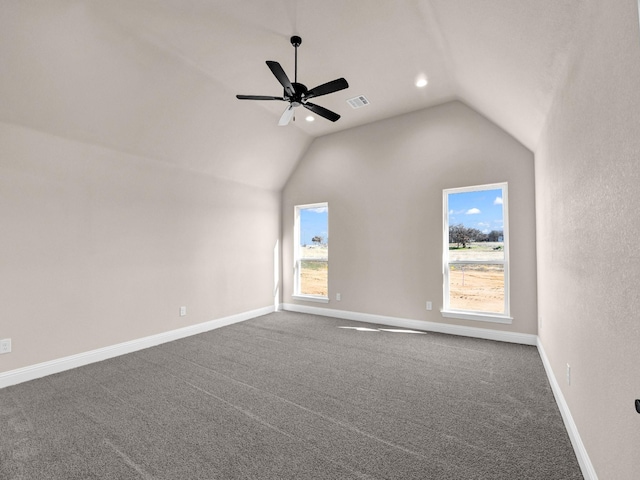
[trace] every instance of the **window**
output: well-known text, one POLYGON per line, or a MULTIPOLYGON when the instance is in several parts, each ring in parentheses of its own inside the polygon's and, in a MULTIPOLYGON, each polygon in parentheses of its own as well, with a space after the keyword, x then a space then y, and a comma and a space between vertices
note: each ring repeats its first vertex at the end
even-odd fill
POLYGON ((444 290, 443 316, 499 322, 510 323, 509 310, 509 264, 507 198, 507 183, 450 189, 445 189, 443 193, 444 218, 443 247, 444 290))
POLYGON ((306 300, 328 302, 328 203, 319 203, 317 204, 295 206, 294 237, 294 296, 306 300))

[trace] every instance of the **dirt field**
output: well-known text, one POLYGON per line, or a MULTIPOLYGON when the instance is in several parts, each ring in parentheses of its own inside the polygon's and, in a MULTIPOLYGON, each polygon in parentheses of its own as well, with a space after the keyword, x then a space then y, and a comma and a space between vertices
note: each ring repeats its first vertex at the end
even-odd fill
POLYGON ((303 262, 301 270, 301 293, 306 294, 328 296, 328 266, 326 262, 303 262))
MULTIPOLYGON (((484 312, 504 313, 504 273, 502 267, 498 265, 457 265, 450 268, 450 308, 484 312)), ((449 257, 453 260, 479 260, 488 261, 504 259, 504 244, 500 242, 469 243, 468 248, 459 248, 454 244, 450 244, 449 257)))
MULTIPOLYGON (((301 267, 301 283, 300 288, 302 294, 328 296, 328 266, 327 262, 303 261, 301 267)), ((303 248, 302 257, 309 259, 326 259, 328 256, 328 248, 325 246, 308 246, 303 248)))
POLYGON ((460 268, 450 270, 450 308, 469 310, 484 312, 504 313, 504 274, 502 269, 473 266, 474 269, 465 268, 464 271, 460 268))
MULTIPOLYGON (((497 267, 480 265, 466 265, 463 270, 460 266, 451 269, 450 276, 451 308, 485 312, 504 313, 504 274, 501 268, 497 267)), ((310 260, 302 262, 301 277, 301 293, 306 294, 328 296, 328 263, 310 260)), ((503 244, 485 243, 481 244, 473 244, 467 249, 456 249, 452 252, 460 259, 469 260, 480 259, 484 260, 501 259, 504 255, 501 249, 495 249, 503 244)), ((309 259, 326 259, 328 254, 326 247, 304 247, 303 256, 309 259)))

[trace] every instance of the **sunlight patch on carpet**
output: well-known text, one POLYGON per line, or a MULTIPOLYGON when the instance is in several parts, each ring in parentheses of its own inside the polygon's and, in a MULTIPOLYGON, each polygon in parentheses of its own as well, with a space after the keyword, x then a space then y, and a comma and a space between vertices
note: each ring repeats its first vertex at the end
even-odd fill
POLYGON ((423 334, 427 334, 425 333, 427 332, 404 329, 391 329, 381 328, 380 330, 382 331, 396 333, 404 333, 423 334))
POLYGON ((344 326, 340 326, 337 328, 345 329, 349 329, 358 331, 373 332, 382 332, 380 331, 395 333, 405 333, 422 334, 426 334, 426 332, 406 329, 398 329, 382 328, 378 329, 365 327, 356 327, 344 326))
POLYGON ((350 329, 360 331, 377 332, 380 330, 376 329, 369 328, 363 327, 354 327, 344 326, 340 326, 337 328, 346 329, 350 329))

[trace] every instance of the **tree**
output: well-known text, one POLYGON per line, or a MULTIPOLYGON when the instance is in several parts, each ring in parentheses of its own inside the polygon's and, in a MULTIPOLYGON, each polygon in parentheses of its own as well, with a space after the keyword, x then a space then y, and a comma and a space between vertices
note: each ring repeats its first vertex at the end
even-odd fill
POLYGON ((488 240, 488 234, 482 233, 484 232, 479 232, 475 239, 476 242, 487 242, 488 240))
POLYGON ((315 236, 312 238, 312 242, 316 244, 320 245, 322 244, 324 239, 323 238, 322 236, 315 236))
POLYGON ((495 237, 502 236, 502 232, 491 232, 490 234, 486 234, 475 228, 466 227, 462 224, 449 226, 449 243, 456 243, 458 247, 466 248, 468 243, 472 242, 476 242, 499 241, 497 240, 491 240, 491 234, 494 234, 495 237))
POLYGON ((461 224, 449 226, 449 243, 456 243, 458 247, 466 248, 466 244, 470 242, 469 230, 461 224))
POLYGON ((501 238, 503 238, 503 231, 499 231, 493 230, 488 234, 488 241, 491 242, 497 242, 501 241, 501 238))
POLYGON ((485 234, 483 234, 480 230, 473 228, 467 228, 466 231, 467 236, 471 242, 477 242, 484 241, 485 234))

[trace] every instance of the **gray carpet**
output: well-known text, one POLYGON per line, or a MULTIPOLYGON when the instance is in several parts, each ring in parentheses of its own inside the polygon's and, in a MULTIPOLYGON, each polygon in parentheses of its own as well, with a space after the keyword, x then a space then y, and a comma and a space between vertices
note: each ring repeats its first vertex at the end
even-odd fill
POLYGON ((578 479, 582 477, 536 348, 432 333, 422 334, 381 331, 379 325, 370 325, 371 331, 340 327, 367 327, 359 323, 317 316, 279 312, 160 346, 0 390, 0 479, 349 479, 578 479))

